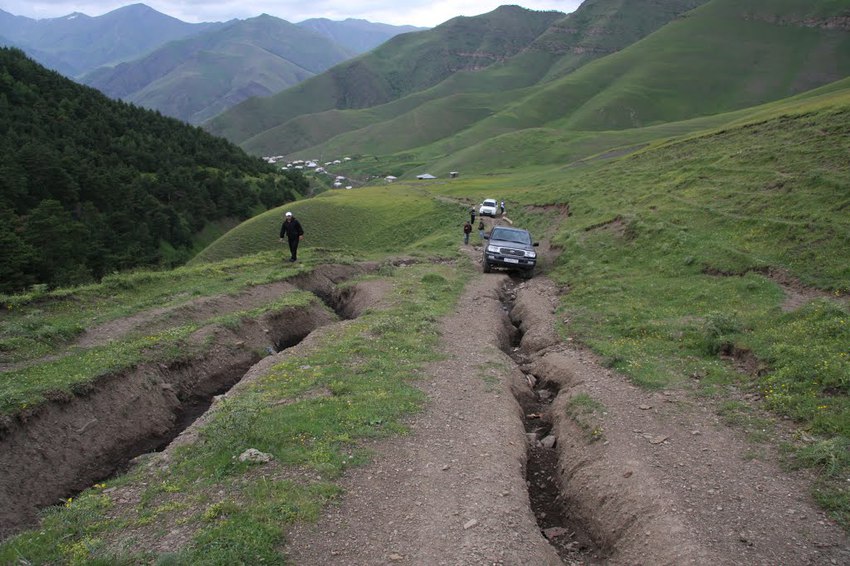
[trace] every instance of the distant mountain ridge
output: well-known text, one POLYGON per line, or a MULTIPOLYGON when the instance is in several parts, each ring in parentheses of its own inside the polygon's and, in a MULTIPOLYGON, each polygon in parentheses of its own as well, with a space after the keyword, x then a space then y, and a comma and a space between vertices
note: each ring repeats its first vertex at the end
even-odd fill
POLYGON ((110 68, 101 68, 83 77, 82 82, 110 96, 160 111, 165 114, 197 125, 249 97, 271 95, 296 84, 352 57, 354 53, 325 37, 310 30, 268 15, 263 15, 256 18, 234 21, 220 28, 185 39, 171 42, 140 59, 110 68))
POLYGON ((38 62, 69 77, 77 78, 103 65, 112 65, 137 58, 170 41, 184 38, 206 31, 222 27, 224 23, 187 23, 161 13, 143 4, 131 4, 94 18, 77 12, 63 17, 38 20, 10 14, 0 9, 0 35, 14 46, 23 50, 38 62))
POLYGON ((364 53, 373 49, 395 36, 404 33, 427 30, 427 28, 409 25, 401 26, 396 26, 380 23, 374 23, 366 20, 350 18, 340 21, 336 21, 325 18, 315 18, 299 22, 295 25, 312 30, 327 37, 342 46, 357 54, 364 53))
POLYGON ((63 17, 38 20, 10 14, 0 10, 0 44, 19 48, 43 65, 100 90, 109 96, 131 102, 198 125, 247 98, 268 96, 294 85, 360 53, 370 50, 396 35, 425 28, 389 25, 353 19, 337 22, 326 19, 314 19, 295 24, 267 15, 221 23, 189 24, 158 12, 143 4, 133 4, 94 18, 76 12, 63 17))

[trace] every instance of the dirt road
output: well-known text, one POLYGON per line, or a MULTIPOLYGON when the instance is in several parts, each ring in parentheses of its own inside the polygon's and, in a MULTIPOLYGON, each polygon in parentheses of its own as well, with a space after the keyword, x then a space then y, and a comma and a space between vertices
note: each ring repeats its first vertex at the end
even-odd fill
POLYGON ((810 500, 806 478, 781 471, 773 454, 752 458, 752 445, 719 421, 713 406, 699 402, 686 391, 646 392, 599 364, 590 353, 560 341, 553 331, 557 289, 543 277, 521 283, 501 274, 481 274, 469 284, 454 314, 441 324, 444 361, 432 365, 421 385, 431 399, 426 410, 411 422, 411 435, 374 444, 375 463, 353 471, 342 481, 346 495, 314 525, 301 526, 289 532, 286 553, 294 564, 526 565, 549 564, 850 564, 847 537, 810 500), (547 527, 546 518, 532 503, 535 480, 527 471, 528 457, 541 449, 541 435, 527 435, 523 423, 542 399, 544 414, 531 416, 551 442, 554 466, 543 473, 560 485, 558 527, 547 527), (593 399, 597 412, 569 417, 576 399, 593 399))

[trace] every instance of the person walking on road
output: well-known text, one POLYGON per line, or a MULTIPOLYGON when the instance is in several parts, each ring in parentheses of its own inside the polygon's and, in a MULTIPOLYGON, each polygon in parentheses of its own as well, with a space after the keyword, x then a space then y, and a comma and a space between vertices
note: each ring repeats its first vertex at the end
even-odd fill
POLYGON ((485 231, 485 224, 483 218, 480 218, 478 229, 480 238, 483 242, 484 239, 485 231))
POLYGON ((304 237, 304 231, 299 221, 295 218, 291 212, 286 212, 284 218, 280 231, 280 241, 282 242, 285 236, 287 238, 291 255, 290 262, 295 262, 297 259, 297 250, 299 243, 304 237))
POLYGON ((467 245, 469 244, 469 240, 470 234, 472 230, 472 226, 470 222, 466 221, 468 222, 465 222, 463 228, 464 240, 464 244, 467 245))

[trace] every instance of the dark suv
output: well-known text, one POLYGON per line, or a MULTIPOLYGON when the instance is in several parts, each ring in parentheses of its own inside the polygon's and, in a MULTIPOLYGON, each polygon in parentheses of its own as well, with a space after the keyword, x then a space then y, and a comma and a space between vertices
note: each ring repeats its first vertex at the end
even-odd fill
POLYGON ((531 278, 536 264, 537 254, 534 248, 539 244, 534 242, 528 230, 504 226, 494 226, 489 235, 484 235, 488 241, 483 254, 483 272, 488 273, 495 267, 521 271, 525 278, 531 278))

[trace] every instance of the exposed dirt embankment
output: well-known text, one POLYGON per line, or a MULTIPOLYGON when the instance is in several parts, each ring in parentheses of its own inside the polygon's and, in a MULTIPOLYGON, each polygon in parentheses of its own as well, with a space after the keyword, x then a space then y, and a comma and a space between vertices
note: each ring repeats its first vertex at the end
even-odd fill
MULTIPOLYGON (((631 385, 625 377, 601 366, 594 355, 570 344, 538 338, 531 328, 520 346, 529 361, 522 370, 559 393, 548 411, 557 440, 563 498, 570 514, 587 529, 611 564, 847 564, 850 558, 847 536, 816 505, 809 494, 811 477, 782 470, 776 453, 766 446, 758 446, 761 456, 753 458, 755 445, 722 423, 711 399, 702 399, 685 389, 651 392, 631 385)), ((536 279, 517 292, 515 315, 522 313, 522 326, 555 328, 554 312, 546 302, 554 290, 545 280, 536 279)))
POLYGON ((335 319, 322 304, 315 304, 307 309, 287 309, 231 331, 223 328, 203 329, 202 335, 213 338, 214 345, 198 357, 166 364, 143 364, 131 370, 101 377, 76 394, 54 399, 8 421, 0 439, 0 469, 5 470, 0 479, 0 523, 3 531, 33 523, 38 508, 58 503, 60 499, 112 474, 131 457, 154 449, 166 440, 180 413, 183 402, 193 397, 209 396, 236 381, 261 358, 269 344, 294 340, 300 335, 335 319))
MULTIPOLYGON (((168 363, 145 363, 128 370, 105 375, 70 394, 53 394, 50 401, 5 418, 0 426, 0 539, 22 527, 34 524, 39 508, 54 504, 121 469, 132 458, 169 442, 180 430, 175 426, 196 399, 208 399, 239 381, 246 371, 271 351, 296 344, 317 328, 339 320, 332 310, 352 318, 380 296, 372 288, 361 298, 357 284, 342 288, 338 284, 378 267, 372 264, 361 266, 321 266, 284 284, 273 284, 244 292, 240 303, 229 298, 206 298, 175 309, 169 319, 175 325, 258 306, 257 301, 269 301, 288 289, 299 288, 313 292, 322 299, 306 307, 280 309, 255 320, 243 321, 236 329, 208 324, 189 339, 190 344, 206 344, 182 359, 168 363)), ((108 325, 110 333, 98 328, 84 339, 91 347, 143 328, 148 329, 161 324, 159 309, 156 316, 142 314, 108 325)))

